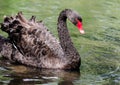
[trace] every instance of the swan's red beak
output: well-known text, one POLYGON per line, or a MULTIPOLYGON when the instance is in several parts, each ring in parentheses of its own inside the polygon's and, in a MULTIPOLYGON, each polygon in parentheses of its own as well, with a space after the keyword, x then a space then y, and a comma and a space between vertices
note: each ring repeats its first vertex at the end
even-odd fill
POLYGON ((81 34, 85 34, 82 24, 82 21, 81 23, 78 19, 77 22, 77 24, 76 25, 81 34))

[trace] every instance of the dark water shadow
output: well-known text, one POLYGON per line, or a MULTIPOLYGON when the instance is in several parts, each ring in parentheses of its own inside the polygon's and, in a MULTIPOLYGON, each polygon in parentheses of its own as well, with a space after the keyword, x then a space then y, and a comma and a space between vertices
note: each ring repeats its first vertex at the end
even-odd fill
POLYGON ((29 67, 28 67, 21 65, 13 65, 9 64, 8 66, 8 61, 6 65, 6 61, 2 62, 1 60, 0 64, 0 67, 7 69, 8 72, 6 73, 5 71, 4 77, 11 78, 11 79, 8 84, 9 85, 31 85, 42 84, 46 84, 50 85, 48 84, 53 82, 57 83, 59 85, 74 85, 73 82, 74 81, 79 79, 80 77, 80 71, 63 70, 59 70, 47 69, 40 69, 29 67))

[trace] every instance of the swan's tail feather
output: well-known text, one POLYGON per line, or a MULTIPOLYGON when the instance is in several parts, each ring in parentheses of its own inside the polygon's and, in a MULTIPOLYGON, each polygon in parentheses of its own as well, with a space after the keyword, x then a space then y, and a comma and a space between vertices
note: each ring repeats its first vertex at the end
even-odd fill
POLYGON ((32 16, 29 21, 31 22, 35 22, 36 16, 32 16))
POLYGON ((23 16, 22 12, 18 12, 18 14, 17 15, 20 20, 21 21, 25 23, 28 23, 28 20, 23 16))

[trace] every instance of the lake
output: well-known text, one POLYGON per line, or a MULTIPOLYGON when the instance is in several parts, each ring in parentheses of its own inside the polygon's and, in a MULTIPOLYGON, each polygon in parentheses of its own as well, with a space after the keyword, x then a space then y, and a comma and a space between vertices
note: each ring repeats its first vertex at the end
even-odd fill
MULTIPOLYGON (((82 61, 81 68, 80 66, 80 71, 70 71, 46 69, 40 69, 29 67, 28 67, 21 65, 12 65, 8 64, 9 62, 5 60, 0 61, 0 85, 120 85, 120 0, 90 0, 92 1, 84 0, 32 0, 0 0, 0 22, 3 22, 3 17, 6 16, 16 15, 19 11, 22 11, 25 16, 29 19, 34 14, 37 18, 37 20, 42 20, 52 33, 58 38, 57 31, 57 19, 59 14, 63 9, 68 8, 72 9, 76 11, 82 16, 83 20, 83 26, 85 31, 85 35, 81 35, 77 29, 75 29, 76 27, 68 21, 68 26, 70 33, 72 39, 75 46, 80 54, 82 61)), ((0 35, 7 37, 7 34, 1 31, 0 30, 0 35)))

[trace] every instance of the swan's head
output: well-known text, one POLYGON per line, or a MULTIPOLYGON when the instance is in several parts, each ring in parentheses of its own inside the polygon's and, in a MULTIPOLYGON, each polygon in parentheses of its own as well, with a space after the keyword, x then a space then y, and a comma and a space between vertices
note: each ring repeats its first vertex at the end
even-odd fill
POLYGON ((72 10, 68 10, 67 12, 67 16, 70 21, 77 27, 81 34, 84 34, 85 33, 82 25, 82 18, 77 12, 72 10))

